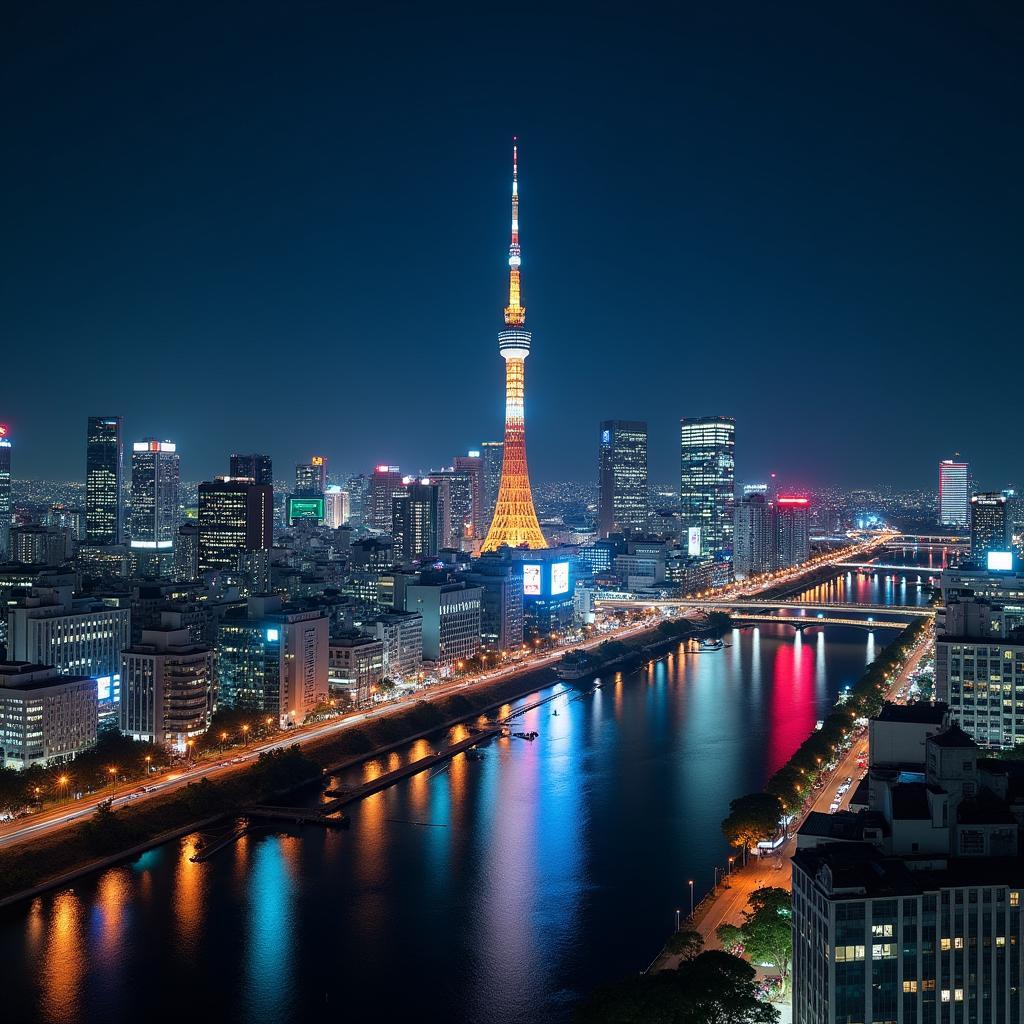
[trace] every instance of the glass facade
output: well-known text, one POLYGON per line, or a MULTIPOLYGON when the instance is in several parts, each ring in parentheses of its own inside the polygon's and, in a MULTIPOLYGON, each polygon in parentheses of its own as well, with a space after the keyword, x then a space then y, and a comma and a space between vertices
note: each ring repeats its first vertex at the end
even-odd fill
POLYGON ((123 514, 122 510, 123 472, 123 445, 121 416, 89 417, 87 429, 86 506, 86 539, 89 544, 118 544, 123 542, 123 514))
POLYGON ((681 419, 681 474, 680 493, 682 526, 686 529, 696 528, 700 530, 700 554, 716 556, 731 553, 733 547, 735 471, 735 421, 732 417, 711 416, 681 419))
POLYGON ((630 531, 642 531, 646 529, 649 513, 647 452, 648 433, 645 421, 603 421, 600 426, 598 530, 601 537, 606 537, 611 533, 630 531))

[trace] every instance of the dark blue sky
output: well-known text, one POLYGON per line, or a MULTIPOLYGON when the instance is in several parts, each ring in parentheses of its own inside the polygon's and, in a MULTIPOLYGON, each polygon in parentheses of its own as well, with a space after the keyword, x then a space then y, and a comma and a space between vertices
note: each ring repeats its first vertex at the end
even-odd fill
POLYGON ((324 3, 207 3, 41 4, 4 15, 0 57, 5 153, 0 166, 0 417, 14 428, 17 476, 83 476, 86 415, 122 412, 129 440, 152 434, 177 440, 187 479, 225 472, 230 450, 269 450, 281 476, 315 450, 347 470, 391 460, 411 470, 439 464, 501 430, 503 373, 495 342, 505 298, 510 136, 521 136, 523 282, 534 349, 527 366, 528 450, 537 479, 595 476, 597 421, 607 417, 648 419, 653 477, 675 478, 679 415, 729 412, 738 419, 738 474, 745 480, 773 470, 805 484, 933 483, 935 459, 961 450, 984 487, 1023 481, 1019 407, 1024 227, 1022 20, 1019 5, 689 5, 670 18, 637 4, 616 15, 544 4, 494 5, 494 14, 443 14, 444 7, 324 3))

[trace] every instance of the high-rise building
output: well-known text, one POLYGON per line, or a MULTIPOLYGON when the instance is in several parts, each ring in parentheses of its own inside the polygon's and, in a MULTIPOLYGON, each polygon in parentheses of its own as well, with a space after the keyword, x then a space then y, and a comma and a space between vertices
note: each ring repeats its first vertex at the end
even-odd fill
POLYGON ((440 550, 439 537, 439 485, 426 482, 409 483, 401 494, 396 494, 392 499, 393 516, 391 533, 394 541, 395 558, 406 561, 434 555, 440 550))
POLYGON ((532 336, 525 328, 526 309, 520 302, 520 269, 521 260, 519 240, 517 162, 517 147, 513 145, 512 229, 508 263, 510 272, 509 301, 504 314, 506 329, 498 333, 499 351, 506 364, 506 397, 503 463, 495 511, 482 550, 493 551, 500 547, 542 549, 548 546, 541 531, 533 502, 526 457, 524 405, 525 377, 525 361, 530 351, 532 336))
POLYGON ((482 499, 483 511, 481 529, 481 536, 486 535, 494 515, 500 483, 503 461, 504 441, 486 441, 481 444, 482 475, 483 495, 482 499))
POLYGON ((439 487, 439 546, 462 551, 464 542, 474 537, 474 492, 475 476, 473 470, 448 469, 432 472, 428 478, 429 482, 439 487))
POLYGON ((982 564, 990 552, 1012 552, 1012 525, 1010 517, 1010 503, 1005 492, 983 492, 972 495, 970 499, 971 547, 972 561, 982 564))
POLYGON ((350 515, 349 493, 337 485, 328 485, 324 492, 325 506, 324 525, 335 529, 344 525, 349 521, 350 515))
POLYGON ((598 523, 598 537, 607 538, 610 534, 630 531, 639 532, 645 530, 649 516, 649 504, 647 466, 647 423, 639 421, 607 420, 600 424, 598 523))
POLYGON ((970 523, 969 499, 970 495, 969 468, 968 463, 946 459, 939 462, 939 497, 938 501, 940 525, 959 527, 967 527, 970 523))
POLYGON ((456 456, 454 463, 454 470, 468 475, 470 486, 470 495, 469 536, 482 539, 484 526, 484 462, 479 450, 470 450, 466 456, 456 456))
POLYGON ((229 465, 229 476, 233 478, 248 478, 257 484, 273 486, 273 478, 272 461, 270 456, 261 454, 231 454, 229 465))
POLYGON ((141 575, 171 577, 174 572, 174 546, 179 523, 179 489, 180 475, 179 456, 173 442, 148 439, 133 444, 130 531, 130 546, 138 561, 141 575))
POLYGON ((774 510, 764 491, 748 493, 736 504, 734 538, 734 573, 739 580, 770 572, 775 564, 774 510))
POLYGON ((128 647, 122 652, 121 681, 120 730, 134 739, 153 742, 184 751, 188 741, 205 733, 209 726, 214 704, 215 686, 213 651, 211 647, 192 641, 188 628, 167 620, 156 627, 142 630, 141 644, 128 647))
POLYGON ((273 545, 273 488, 269 485, 252 483, 248 478, 237 479, 220 477, 213 481, 200 483, 198 489, 198 568, 200 573, 218 569, 240 569, 240 557, 250 552, 269 550, 273 545))
POLYGON ((11 460, 12 446, 7 425, 0 423, 0 561, 8 560, 10 556, 10 535, 12 506, 11 499, 11 460))
POLYGON ((1020 1020, 1023 872, 1019 817, 1013 813, 1021 774, 1003 762, 981 758, 978 748, 959 727, 942 722, 944 707, 922 702, 908 706, 887 705, 869 724, 869 771, 853 798, 861 810, 809 814, 800 829, 792 862, 792 1017, 794 1024, 845 1024, 863 1022, 958 1024, 1020 1020))
POLYGON ((178 582, 187 582, 196 580, 199 576, 199 527, 196 521, 188 521, 180 525, 175 545, 175 566, 174 579, 178 582))
POLYGON ((320 609, 285 605, 276 597, 249 597, 246 611, 226 614, 218 626, 217 645, 218 699, 221 705, 270 715, 283 727, 301 724, 309 713, 328 699, 329 617, 320 609))
POLYGON ((718 557, 732 551, 735 479, 735 422, 732 417, 720 416, 684 417, 681 421, 681 479, 680 492, 682 525, 686 530, 699 529, 700 553, 718 557))
POLYGON ((376 530, 387 533, 392 529, 392 498, 403 491, 404 486, 399 467, 382 464, 375 467, 370 484, 370 505, 367 525, 376 530))
POLYGON ((937 697, 948 704, 953 718, 979 745, 1007 749, 1024 741, 1024 572, 1013 570, 1012 563, 1006 568, 970 565, 942 570, 941 587, 944 611, 937 617, 935 645, 935 681, 937 697))
POLYGON ((73 545, 69 530, 37 525, 13 526, 10 531, 9 561, 30 565, 58 566, 71 558, 73 545))
POLYGON ((481 616, 482 588, 469 586, 464 582, 442 582, 438 581, 407 586, 405 593, 405 610, 420 613, 422 617, 423 658, 443 668, 457 667, 459 662, 474 656, 481 648, 481 616))
POLYGON ((123 452, 122 421, 120 416, 90 416, 87 422, 86 506, 86 539, 89 544, 119 544, 123 542, 123 452))
POLYGON ((370 479, 364 474, 358 474, 348 479, 346 487, 349 497, 349 524, 355 527, 364 527, 368 525, 370 493, 370 479))
POLYGON ((296 464, 296 485, 294 493, 298 496, 309 497, 323 494, 326 486, 326 457, 313 455, 309 464, 296 464))
POLYGON ((53 667, 19 661, 0 662, 0 767, 20 769, 63 762, 94 745, 97 737, 97 684, 95 679, 81 675, 59 674, 53 667))
POLYGON ((810 555, 810 502, 806 496, 779 495, 774 504, 774 568, 786 568, 806 562, 810 555))

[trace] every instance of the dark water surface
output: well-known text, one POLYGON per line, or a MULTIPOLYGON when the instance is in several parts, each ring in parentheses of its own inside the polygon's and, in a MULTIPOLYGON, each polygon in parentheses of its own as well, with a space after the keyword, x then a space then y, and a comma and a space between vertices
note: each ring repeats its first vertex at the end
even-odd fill
MULTIPOLYGON (((353 807, 350 831, 251 836, 200 865, 189 862, 195 835, 0 916, 4 1019, 22 1022, 113 1022, 162 1019, 275 1022, 333 1018, 465 1022, 562 1022, 592 986, 645 967, 673 926, 676 907, 688 912, 690 877, 699 900, 730 853, 718 828, 732 797, 758 788, 829 711, 841 687, 854 682, 892 632, 832 626, 800 636, 788 626, 771 624, 731 633, 722 652, 687 653, 683 648, 634 673, 564 685, 543 674, 537 692, 560 696, 518 720, 540 738, 492 740, 477 759, 460 754, 445 769, 416 776, 353 807)), ((439 736, 369 767, 382 772, 444 740, 439 736)), ((890 603, 915 603, 898 584, 890 603)))

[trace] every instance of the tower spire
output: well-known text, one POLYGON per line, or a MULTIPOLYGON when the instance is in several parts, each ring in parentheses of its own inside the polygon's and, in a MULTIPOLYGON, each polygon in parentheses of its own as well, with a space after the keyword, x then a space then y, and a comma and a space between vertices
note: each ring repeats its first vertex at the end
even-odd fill
POLYGON ((519 210, 517 152, 517 137, 513 137, 512 213, 511 234, 511 243, 509 249, 509 303, 504 312, 505 322, 508 326, 524 326, 526 310, 521 304, 520 279, 520 270, 521 258, 519 240, 519 210))

